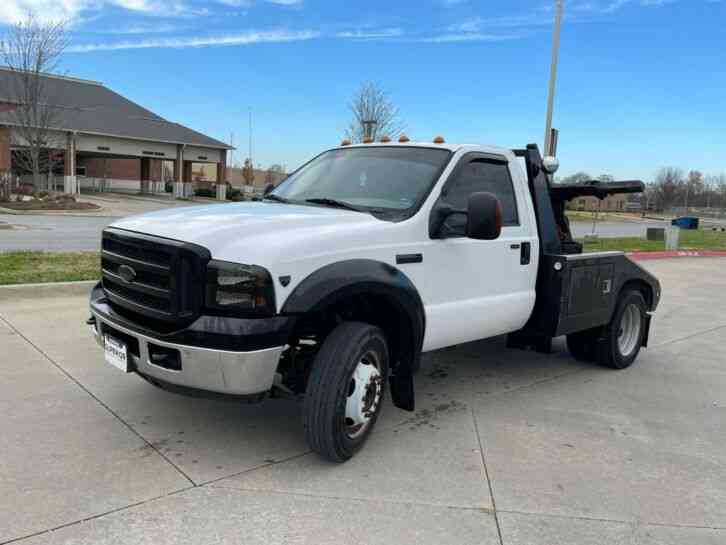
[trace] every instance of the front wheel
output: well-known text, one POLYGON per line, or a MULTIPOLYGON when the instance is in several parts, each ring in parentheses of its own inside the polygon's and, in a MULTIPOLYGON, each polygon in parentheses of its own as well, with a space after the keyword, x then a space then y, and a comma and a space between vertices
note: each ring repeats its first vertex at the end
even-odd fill
POLYGON ((311 448, 324 458, 334 462, 344 462, 353 456, 363 445, 375 424, 381 409, 388 372, 388 350, 385 335, 379 328, 368 324, 356 322, 345 322, 336 327, 325 340, 316 356, 306 390, 303 415, 306 438, 311 448))
POLYGON ((622 293, 611 321, 606 327, 604 336, 599 344, 599 360, 603 365, 617 369, 623 369, 630 366, 637 357, 642 346, 647 325, 646 320, 646 304, 642 294, 638 291, 633 290, 622 293))

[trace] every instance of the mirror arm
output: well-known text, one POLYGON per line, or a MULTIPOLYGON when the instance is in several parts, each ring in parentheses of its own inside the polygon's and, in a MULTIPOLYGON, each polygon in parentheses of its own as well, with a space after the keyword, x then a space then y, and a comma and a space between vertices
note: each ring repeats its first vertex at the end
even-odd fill
POLYGON ((457 209, 449 205, 442 204, 435 207, 431 213, 429 225, 429 232, 430 238, 435 239, 443 238, 441 235, 441 230, 446 219, 451 215, 456 214, 462 214, 468 216, 468 211, 464 209, 457 209))

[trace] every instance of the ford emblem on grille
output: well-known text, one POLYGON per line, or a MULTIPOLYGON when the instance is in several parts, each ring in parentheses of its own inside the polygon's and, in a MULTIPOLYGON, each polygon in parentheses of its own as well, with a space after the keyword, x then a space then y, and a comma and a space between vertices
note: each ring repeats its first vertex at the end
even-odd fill
POLYGON ((118 269, 118 275, 125 281, 129 283, 133 282, 137 275, 136 271, 130 266, 123 264, 118 269))

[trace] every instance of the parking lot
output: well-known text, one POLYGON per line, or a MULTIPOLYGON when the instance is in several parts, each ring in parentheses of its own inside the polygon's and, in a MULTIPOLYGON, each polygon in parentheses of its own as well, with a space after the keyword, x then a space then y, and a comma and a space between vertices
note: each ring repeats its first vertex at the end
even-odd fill
POLYGON ((417 412, 405 413, 388 404, 365 450, 345 465, 330 465, 309 453, 303 439, 298 401, 274 401, 252 405, 187 398, 167 393, 107 365, 85 325, 87 285, 0 288, 0 491, 0 543, 46 544, 289 543, 381 544, 632 545, 722 544, 726 542, 726 359, 722 345, 726 326, 726 261, 706 258, 650 261, 645 265, 662 279, 664 293, 651 336, 651 345, 632 368, 618 372, 574 361, 559 340, 552 355, 505 350, 502 338, 429 353, 417 378, 417 412))

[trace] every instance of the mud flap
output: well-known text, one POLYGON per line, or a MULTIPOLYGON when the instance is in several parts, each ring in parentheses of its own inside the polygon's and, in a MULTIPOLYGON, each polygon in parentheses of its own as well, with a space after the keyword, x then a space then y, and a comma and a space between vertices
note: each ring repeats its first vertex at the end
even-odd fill
POLYGON ((649 314, 646 315, 645 326, 645 330, 642 343, 642 347, 647 347, 649 339, 651 323, 652 316, 649 314))
POLYGON ((414 411, 415 407, 414 381, 412 370, 404 367, 399 364, 390 378, 389 384, 393 403, 397 408, 408 411, 414 411))

